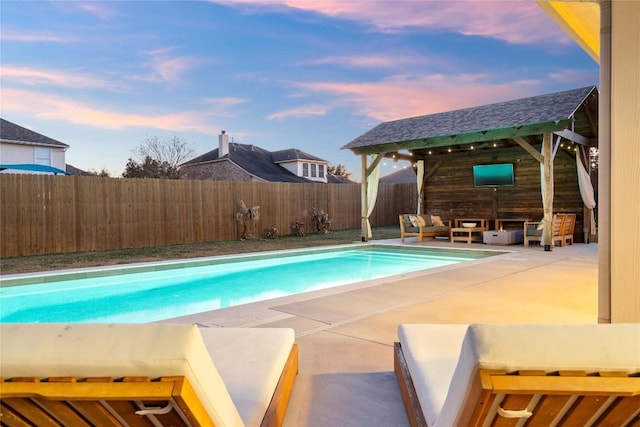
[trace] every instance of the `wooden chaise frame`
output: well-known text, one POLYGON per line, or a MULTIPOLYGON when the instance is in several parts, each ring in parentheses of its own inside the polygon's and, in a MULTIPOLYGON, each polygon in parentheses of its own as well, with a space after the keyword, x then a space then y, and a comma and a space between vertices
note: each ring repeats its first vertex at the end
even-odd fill
MULTIPOLYGON (((582 371, 560 371, 548 374, 542 371, 522 371, 510 373, 499 371, 480 369, 471 386, 470 393, 465 403, 459 425, 461 427, 476 427, 487 425, 496 427, 522 425, 529 427, 547 427, 551 425, 566 425, 585 426, 590 425, 637 426, 640 422, 640 373, 632 376, 622 372, 603 372, 589 373, 582 371), (517 424, 521 418, 526 418, 526 424, 517 424), (563 422, 555 424, 559 419, 563 422)), ((394 344, 394 369, 411 427, 427 426, 399 341, 394 344)))
MULTIPOLYGON (((0 380, 0 405, 2 425, 13 426, 129 426, 133 427, 144 426, 215 426, 186 377, 179 376, 154 379, 143 377, 126 377, 118 379, 100 377, 79 379, 71 377, 60 377, 43 380, 36 378, 13 378, 0 380)), ((298 371, 298 345, 294 343, 262 423, 261 427, 282 425, 296 375, 298 371)))

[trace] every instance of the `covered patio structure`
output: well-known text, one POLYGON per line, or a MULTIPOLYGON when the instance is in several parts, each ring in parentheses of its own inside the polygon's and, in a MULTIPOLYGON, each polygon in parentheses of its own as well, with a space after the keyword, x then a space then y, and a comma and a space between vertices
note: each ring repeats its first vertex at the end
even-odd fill
POLYGON ((640 265, 637 261, 640 255, 640 192, 635 184, 640 181, 640 76, 640 2, 603 0, 585 1, 557 1, 539 0, 538 4, 600 65, 599 138, 600 143, 598 188, 599 192, 598 227, 599 270, 598 275, 599 322, 640 322, 640 265))
POLYGON ((552 245, 552 217, 554 212, 577 213, 582 231, 579 240, 588 241, 594 227, 593 212, 595 202, 590 177, 590 149, 598 147, 598 93, 596 87, 585 87, 571 90, 476 107, 392 121, 380 124, 343 147, 362 157, 362 241, 371 237, 369 219, 375 203, 379 165, 383 158, 410 161, 415 170, 418 193, 416 212, 437 215, 445 219, 478 217, 492 219, 514 218, 544 221, 543 242, 545 249, 550 250, 552 245), (473 167, 485 165, 506 165, 513 169, 514 180, 505 185, 481 185, 474 181, 473 167))

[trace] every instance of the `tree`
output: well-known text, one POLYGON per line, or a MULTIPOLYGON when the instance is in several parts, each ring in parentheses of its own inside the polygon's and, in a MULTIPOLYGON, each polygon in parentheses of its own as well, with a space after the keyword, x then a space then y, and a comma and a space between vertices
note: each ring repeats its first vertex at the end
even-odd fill
POLYGON ((338 164, 337 166, 329 166, 327 169, 327 173, 334 176, 341 176, 347 178, 351 177, 352 173, 351 173, 346 170, 346 166, 342 164, 338 164))
POLYGON ((180 179, 179 165, 193 155, 194 151, 182 137, 175 136, 161 141, 157 136, 149 136, 142 143, 133 150, 133 154, 138 156, 142 160, 139 162, 133 158, 129 158, 124 172, 122 176, 130 178, 151 178, 180 179))
POLYGON ((131 158, 129 158, 122 176, 126 178, 151 178, 174 179, 180 179, 180 174, 178 168, 170 165, 169 163, 165 161, 161 162, 157 160, 153 159, 149 156, 145 156, 143 162, 139 163, 131 158))
POLYGON ((161 141, 157 136, 148 136, 139 146, 135 148, 133 152, 141 159, 148 157, 161 163, 165 162, 171 167, 176 168, 194 154, 194 150, 182 137, 175 136, 161 141))
POLYGON ((103 168, 101 171, 97 171, 93 169, 88 170, 87 173, 94 176, 101 177, 110 177, 111 175, 109 171, 107 169, 103 168))

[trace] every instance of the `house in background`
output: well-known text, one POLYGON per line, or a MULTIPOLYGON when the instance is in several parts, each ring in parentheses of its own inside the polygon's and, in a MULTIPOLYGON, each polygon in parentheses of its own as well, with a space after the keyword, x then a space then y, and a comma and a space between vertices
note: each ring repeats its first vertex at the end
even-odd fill
POLYGON ((190 179, 226 181, 263 182, 287 182, 308 183, 312 182, 327 183, 327 170, 329 163, 325 160, 296 149, 290 149, 271 152, 256 146, 229 142, 228 135, 224 130, 219 136, 219 147, 180 165, 180 170, 183 178, 190 179))
POLYGON ((0 118, 0 170, 4 173, 45 173, 66 174, 65 152, 70 146, 61 142, 25 128, 0 118))
POLYGON ((404 167, 397 171, 388 174, 379 178, 379 184, 390 184, 411 183, 416 184, 417 179, 415 169, 411 167, 404 167))

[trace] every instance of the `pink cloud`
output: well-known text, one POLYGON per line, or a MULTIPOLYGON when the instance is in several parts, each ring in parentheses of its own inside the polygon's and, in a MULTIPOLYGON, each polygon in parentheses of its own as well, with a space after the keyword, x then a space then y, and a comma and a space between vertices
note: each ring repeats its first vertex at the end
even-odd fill
POLYGON ((525 44, 549 42, 567 44, 573 43, 548 17, 535 2, 531 1, 397 1, 366 1, 320 0, 311 2, 306 0, 237 0, 231 1, 222 0, 217 2, 233 6, 260 8, 277 8, 288 7, 317 13, 332 17, 360 22, 382 32, 394 32, 408 30, 423 30, 456 32, 472 36, 480 36, 502 40, 510 43, 525 44))
POLYGON ((115 83, 88 74, 78 73, 69 73, 65 72, 22 67, 2 66, 0 69, 5 85, 7 82, 18 83, 28 85, 42 85, 57 86, 79 88, 97 88, 113 90, 118 89, 119 85, 115 83))
MULTIPOLYGON (((62 2, 52 2, 51 4, 63 11, 73 13, 79 11, 83 13, 89 14, 101 20, 106 21, 110 20, 116 17, 119 13, 113 8, 107 7, 105 2, 87 1, 64 1, 62 2)), ((115 1, 111 4, 117 4, 115 1)))
POLYGON ((151 69, 151 74, 131 76, 130 79, 145 81, 155 83, 171 83, 176 84, 182 82, 183 75, 192 69, 200 65, 211 61, 206 59, 189 56, 170 56, 171 48, 163 48, 141 53, 149 58, 148 64, 151 69))
POLYGON ((425 58, 405 56, 341 56, 320 58, 306 62, 306 64, 319 65, 325 65, 329 64, 334 65, 340 65, 348 67, 375 68, 393 68, 410 64, 414 64, 427 63, 428 60, 425 58))
MULTIPOLYGON (((161 114, 146 114, 112 111, 101 109, 59 96, 41 92, 3 88, 3 111, 28 113, 36 117, 67 122, 79 125, 85 125, 103 129, 117 130, 135 127, 146 127, 174 131, 193 131, 211 134, 216 133, 220 126, 213 126, 211 118, 217 115, 215 108, 204 108, 200 110, 161 114)), ((217 109, 224 105, 235 105, 241 101, 233 98, 217 102, 217 109)))
POLYGON ((280 111, 267 116, 267 119, 282 119, 290 117, 320 116, 324 115, 328 112, 329 108, 325 106, 317 105, 308 105, 304 106, 296 107, 280 111))
POLYGON ((3 29, 2 34, 2 41, 25 42, 41 42, 64 43, 72 43, 77 42, 77 39, 71 37, 49 33, 32 33, 16 32, 3 29))
POLYGON ((512 82, 498 84, 486 83, 483 76, 475 75, 429 75, 417 77, 398 76, 379 82, 349 83, 319 82, 298 84, 307 91, 329 93, 336 97, 340 103, 350 105, 362 115, 380 121, 386 121, 464 108, 528 96, 536 92, 537 82, 528 81, 512 82))

